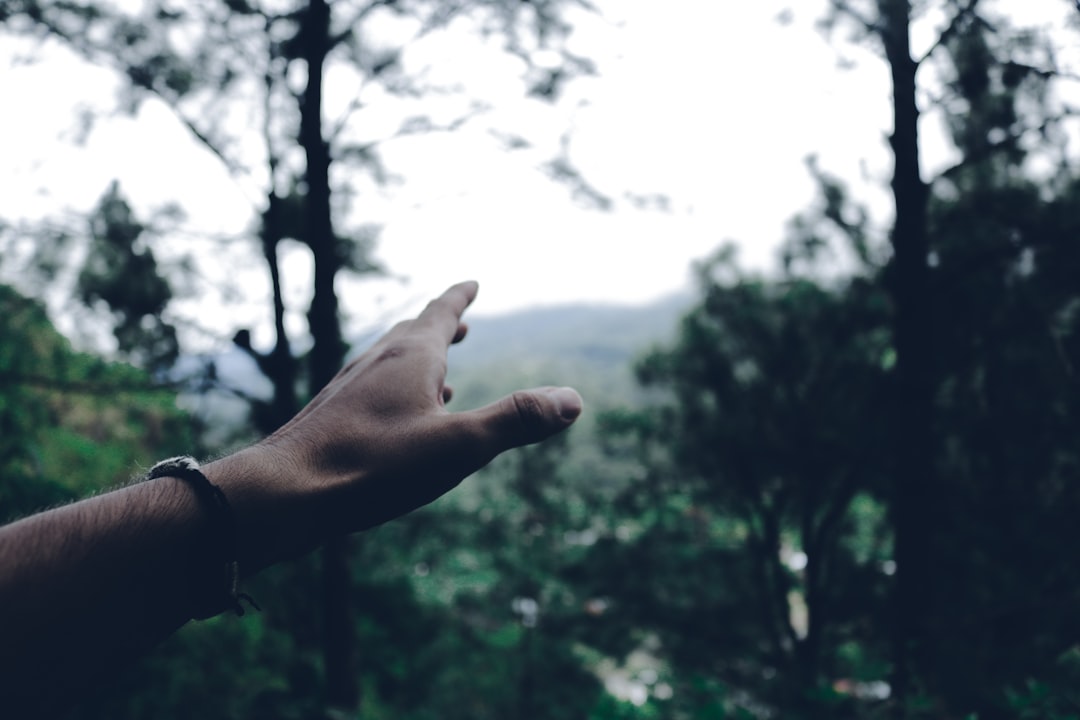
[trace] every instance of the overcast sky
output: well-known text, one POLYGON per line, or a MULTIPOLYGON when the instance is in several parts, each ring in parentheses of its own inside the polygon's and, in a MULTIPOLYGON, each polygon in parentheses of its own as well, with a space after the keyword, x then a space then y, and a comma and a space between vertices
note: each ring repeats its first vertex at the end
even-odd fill
MULTIPOLYGON (((601 75, 576 82, 554 109, 509 97, 487 117, 454 134, 412 138, 386 146, 387 165, 405 181, 374 197, 357 197, 357 205, 385 225, 376 255, 398 279, 341 288, 346 307, 356 315, 400 314, 457 279, 476 278, 483 286, 474 312, 495 313, 532 305, 578 301, 640 303, 687 287, 690 264, 726 240, 738 241, 746 265, 768 267, 789 218, 812 200, 815 193, 803 161, 814 152, 825 168, 851 180, 861 196, 887 215, 889 88, 885 67, 867 50, 827 40, 812 26, 822 12, 823 0, 732 2, 705 0, 609 0, 606 18, 581 25, 581 41, 596 61, 601 75), (567 186, 553 183, 537 166, 555 148, 563 128, 571 128, 569 156, 590 183, 617 201, 608 213, 580 206, 567 186), (519 130, 535 143, 531 150, 506 153, 490 136, 491 127, 519 130), (639 209, 625 199, 626 193, 667 197, 667 209, 639 209), (776 20, 787 5, 796 6, 784 24, 776 20)), ((116 82, 108 72, 86 67, 57 51, 35 66, 5 66, 0 75, 0 96, 13 112, 0 113, 0 152, 6 171, 0 179, 0 216, 42 217, 66 208, 90 208, 115 176, 140 210, 171 200, 182 202, 197 232, 240 233, 251 219, 257 188, 228 180, 217 161, 188 141, 164 108, 149 102, 137 117, 100 124, 81 148, 69 144, 76 107, 110 97, 116 82)), ((208 274, 245 278, 254 301, 231 309, 228 321, 266 328, 265 273, 247 256, 189 237, 177 237, 171 247, 215 257, 208 274)), ((433 49, 455 59, 439 59, 442 72, 500 76, 464 37, 433 49)), ((308 294, 306 250, 291 249, 286 270, 296 327, 308 294)), ((1038 5, 1059 11, 1067 2, 1024 0, 1029 13, 1038 5)), ((929 132, 926 151, 940 160, 944 151, 929 132)), ((187 310, 204 314, 194 302, 187 310)))

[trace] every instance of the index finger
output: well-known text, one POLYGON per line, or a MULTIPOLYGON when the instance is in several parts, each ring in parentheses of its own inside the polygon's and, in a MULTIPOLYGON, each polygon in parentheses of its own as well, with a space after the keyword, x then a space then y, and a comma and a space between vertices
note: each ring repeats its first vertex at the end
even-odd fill
POLYGON ((414 322, 414 326, 425 330, 429 330, 444 338, 446 343, 450 344, 459 333, 460 319, 464 312, 476 297, 478 290, 478 284, 474 280, 454 285, 437 298, 429 302, 414 322))

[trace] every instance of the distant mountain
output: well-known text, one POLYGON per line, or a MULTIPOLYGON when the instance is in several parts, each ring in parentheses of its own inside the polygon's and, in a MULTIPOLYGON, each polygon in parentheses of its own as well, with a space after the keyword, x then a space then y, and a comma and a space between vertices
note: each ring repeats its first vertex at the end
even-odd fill
POLYGON ((458 398, 454 405, 465 407, 483 403, 519 387, 549 384, 566 384, 578 387, 592 404, 604 407, 621 404, 627 394, 635 392, 632 370, 633 362, 652 346, 672 341, 680 317, 690 308, 692 297, 679 295, 641 306, 569 305, 532 309, 499 316, 468 318, 470 330, 466 341, 453 348, 450 355, 450 379, 458 398))
POLYGON ((600 362, 626 360, 650 344, 671 339, 678 319, 689 309, 692 299, 685 295, 676 295, 649 304, 629 306, 577 304, 535 308, 497 316, 466 317, 470 327, 469 339, 453 352, 461 361, 493 360, 524 354, 551 356, 567 353, 581 357, 591 357, 600 362))

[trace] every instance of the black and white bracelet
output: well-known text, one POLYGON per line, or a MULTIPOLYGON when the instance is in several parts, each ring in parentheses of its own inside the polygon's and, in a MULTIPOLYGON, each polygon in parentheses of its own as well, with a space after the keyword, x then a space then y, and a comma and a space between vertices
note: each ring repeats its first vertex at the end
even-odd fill
MULTIPOLYGON (((261 609, 251 596, 239 591, 239 565, 237 557, 237 538, 235 518, 231 507, 223 491, 215 485, 200 471, 198 462, 190 456, 177 456, 160 461, 150 469, 146 476, 147 480, 165 477, 173 477, 183 480, 191 487, 211 517, 215 541, 224 562, 224 600, 226 608, 231 609, 239 616, 244 615, 245 611, 241 601, 246 602, 257 611, 261 609)), ((209 617, 221 611, 220 602, 216 608, 201 617, 209 617)))

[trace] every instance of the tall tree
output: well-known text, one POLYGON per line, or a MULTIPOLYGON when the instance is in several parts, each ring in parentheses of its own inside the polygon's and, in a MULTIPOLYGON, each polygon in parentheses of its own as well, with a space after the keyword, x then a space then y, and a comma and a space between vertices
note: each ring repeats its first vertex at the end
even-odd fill
MULTIPOLYGON (((896 386, 893 404, 895 469, 892 511, 898 567, 895 590, 894 659, 893 690, 897 717, 907 716, 907 701, 916 690, 917 677, 925 681, 937 649, 934 638, 951 602, 947 553, 942 553, 951 521, 940 498, 946 493, 939 460, 942 448, 935 402, 942 383, 940 340, 959 329, 940 326, 948 297, 942 294, 939 238, 933 237, 929 209, 933 191, 944 190, 956 168, 928 181, 921 160, 919 103, 936 96, 939 110, 952 115, 953 137, 965 165, 979 164, 976 175, 992 183, 1001 183, 987 162, 1019 172, 1018 144, 1032 128, 1016 114, 1018 81, 1028 75, 1047 77, 1055 72, 1052 56, 1044 52, 1050 40, 1034 31, 1014 31, 1004 19, 991 17, 990 4, 973 0, 919 4, 901 0, 831 0, 826 27, 848 24, 879 49, 891 73, 893 125, 890 141, 894 162, 891 184, 896 214, 891 234, 892 262, 886 278, 895 306, 894 333, 897 353, 896 386), (936 15, 945 19, 921 57, 912 50, 912 26, 936 15), (1011 78, 1012 86, 992 99, 986 93, 989 78, 1011 78), (944 76, 956 79, 941 89, 933 84, 944 76), (969 102, 971 113, 955 112, 969 102)), ((1044 114, 1038 123, 1048 128, 1056 123, 1054 116, 1044 114)))
POLYGON ((741 275, 729 253, 720 253, 699 269, 702 299, 683 320, 676 343, 646 356, 637 369, 645 385, 671 393, 658 407, 608 418, 609 442, 625 434, 633 441, 623 452, 639 453, 645 471, 625 486, 617 502, 623 523, 636 528, 628 537, 609 537, 597 546, 597 565, 634 563, 620 582, 607 573, 594 592, 609 597, 623 621, 657 635, 655 654, 671 666, 676 706, 693 715, 712 707, 764 709, 790 717, 841 716, 853 710, 833 687, 838 680, 867 688, 880 681, 885 656, 871 628, 878 619, 889 549, 883 515, 885 478, 878 461, 887 435, 874 416, 883 399, 889 367, 888 302, 871 275, 824 287, 801 273, 820 251, 825 227, 807 217, 797 226, 799 235, 788 252, 791 274, 776 282, 741 275))
POLYGON ((114 182, 96 207, 90 221, 90 243, 76 283, 78 293, 85 305, 103 304, 114 317, 114 331, 121 357, 156 374, 163 380, 177 359, 179 348, 175 327, 163 316, 173 295, 171 285, 162 275, 153 252, 146 239, 147 227, 136 219, 132 210, 121 194, 118 183, 114 182))
MULTIPOLYGON (((855 22, 859 29, 879 45, 890 72, 892 87, 893 126, 890 141, 894 162, 891 185, 896 215, 891 236, 894 269, 889 283, 896 307, 894 330, 897 356, 897 385, 892 411, 895 419, 894 454, 896 465, 892 503, 897 565, 893 651, 894 661, 893 691, 897 699, 897 716, 904 716, 910 681, 909 654, 925 630, 919 620, 927 616, 940 575, 936 545, 939 520, 934 510, 937 487, 932 438, 933 392, 932 299, 930 295, 927 215, 928 189, 921 164, 917 75, 920 65, 911 48, 912 3, 907 0, 877 0, 865 3, 833 0, 829 22, 844 18, 855 22)), ((956 18, 970 10, 955 3, 956 18)))
MULTIPOLYGON (((612 532, 596 544, 594 575, 626 629, 655 634, 651 650, 676 683, 672 711, 731 713, 734 707, 792 717, 877 717, 884 709, 900 717, 1004 717, 1058 713, 1072 701, 1065 687, 1075 673, 1076 624, 1069 611, 1077 596, 1075 563, 1049 548, 1074 546, 1076 531, 1061 519, 1076 512, 1074 355, 1075 263, 1076 168, 1065 149, 1063 127, 1074 115, 1052 92, 1058 77, 1048 36, 1013 26, 977 3, 919 3, 835 3, 833 22, 855 22, 863 39, 876 42, 892 72, 894 122, 892 190, 897 214, 887 238, 878 239, 841 184, 814 168, 826 202, 794 225, 796 242, 784 249, 788 275, 777 281, 747 279, 720 258, 702 272, 702 301, 685 320, 677 344, 646 358, 641 378, 673 392, 671 403, 611 420, 633 440, 617 449, 642 458, 619 500, 622 537, 612 532), (960 162, 927 181, 919 161, 920 101, 942 112, 960 162), (856 277, 824 282, 799 275, 838 236, 864 261, 856 277), (912 26, 933 9, 946 13, 936 41, 918 58, 911 47, 912 26), (879 243, 888 260, 874 266, 879 243)), ((618 632, 608 651, 619 655, 618 632)))
MULTIPOLYGON (((566 79, 591 69, 589 62, 571 52, 565 41, 572 27, 562 18, 568 8, 591 8, 587 0, 506 1, 463 3, 434 0, 359 0, 331 4, 324 0, 299 0, 283 3, 234 0, 187 3, 151 0, 131 14, 104 3, 57 3, 34 0, 19 0, 6 6, 0 18, 8 28, 42 30, 62 40, 91 61, 114 66, 127 78, 125 101, 132 112, 150 97, 164 102, 195 139, 246 184, 255 183, 266 202, 262 213, 259 243, 271 280, 276 339, 270 352, 256 351, 245 328, 237 332, 236 343, 254 357, 274 385, 274 398, 256 418, 264 432, 279 426, 338 371, 346 350, 336 286, 342 271, 370 272, 376 269, 369 258, 370 244, 352 240, 338 230, 346 208, 333 202, 332 163, 352 163, 379 181, 387 177, 379 156, 380 138, 355 130, 351 118, 377 89, 409 107, 395 135, 457 128, 479 109, 474 102, 443 123, 432 120, 420 102, 444 90, 405 70, 403 61, 411 42, 464 24, 482 35, 498 34, 508 52, 524 61, 523 88, 538 97, 555 98, 566 79), (313 258, 312 299, 306 314, 310 348, 303 369, 307 387, 297 387, 302 372, 292 349, 298 344, 286 335, 279 249, 286 238, 301 242, 313 258), (356 97, 336 123, 327 124, 323 85, 332 70, 346 75, 354 85, 356 97), (255 152, 262 167, 253 167, 246 129, 237 135, 233 119, 256 108, 262 116, 263 147, 255 152), (561 58, 557 65, 533 63, 537 50, 561 58), (383 37, 405 37, 401 43, 387 43, 383 37)), ((358 703, 352 656, 348 561, 345 540, 336 540, 324 550, 325 663, 328 705, 348 711, 358 703)))

